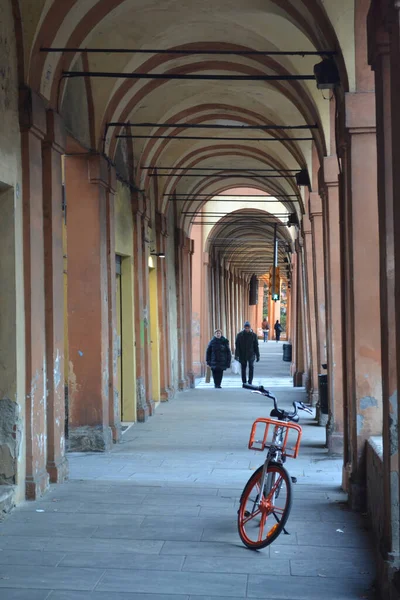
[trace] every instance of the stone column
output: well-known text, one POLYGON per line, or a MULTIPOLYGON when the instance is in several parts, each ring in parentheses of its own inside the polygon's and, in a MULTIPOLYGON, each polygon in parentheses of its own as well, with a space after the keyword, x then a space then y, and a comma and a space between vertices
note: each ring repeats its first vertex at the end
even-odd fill
POLYGON ((292 354, 292 361, 290 370, 290 374, 294 377, 296 370, 297 348, 297 330, 296 325, 297 303, 297 253, 293 253, 291 256, 292 262, 292 273, 291 296, 291 326, 290 324, 291 332, 292 354))
MULTIPOLYGON (((169 328, 170 324, 169 315, 169 296, 167 292, 167 270, 166 259, 159 259, 157 266, 158 313, 159 325, 160 359, 160 395, 161 401, 167 401, 171 396, 170 363, 170 333, 169 328)), ((156 212, 156 220, 155 218, 156 228, 157 252, 166 254, 167 223, 165 215, 161 214, 160 212, 156 212)))
POLYGON ((21 130, 23 221, 24 247, 23 252, 24 274, 26 372, 26 495, 27 499, 35 499, 48 489, 49 477, 47 470, 47 413, 46 334, 44 272, 43 194, 43 182, 42 143, 47 129, 45 108, 41 98, 28 88, 20 90, 20 124, 21 130))
POLYGON ((114 208, 116 188, 116 173, 114 167, 109 167, 108 172, 108 184, 106 190, 106 207, 107 249, 108 291, 108 335, 109 371, 109 424, 111 428, 114 442, 118 442, 121 434, 121 424, 120 405, 118 393, 118 369, 117 365, 118 357, 118 347, 116 313, 116 272, 115 229, 114 208))
POLYGON ((194 388, 195 385, 193 369, 192 342, 192 259, 194 252, 194 242, 188 237, 186 237, 185 252, 184 292, 185 294, 185 308, 186 330, 185 340, 186 350, 186 378, 190 388, 194 388))
POLYGON ((201 316, 201 328, 200 349, 201 371, 201 375, 204 375, 206 367, 205 358, 206 350, 208 342, 211 338, 211 333, 210 335, 212 317, 210 307, 210 278, 209 273, 210 269, 209 262, 209 256, 207 252, 202 253, 202 273, 201 271, 202 282, 201 291, 202 289, 201 316))
POLYGON ((133 222, 134 232, 133 248, 134 263, 135 327, 136 359, 136 384, 137 406, 137 418, 139 422, 144 422, 154 412, 154 403, 151 398, 151 380, 147 368, 147 354, 149 345, 149 302, 148 279, 148 251, 145 240, 145 229, 146 225, 145 208, 143 198, 135 193, 132 199, 133 222))
POLYGON ((327 428, 327 445, 331 453, 343 454, 345 420, 344 409, 344 394, 342 344, 342 306, 341 302, 342 288, 340 243, 338 157, 334 155, 325 157, 323 167, 320 172, 320 187, 324 208, 324 246, 325 268, 326 325, 327 345, 327 361, 329 417, 327 428))
POLYGON ((109 176, 107 162, 99 156, 66 156, 65 167, 67 211, 68 299, 69 382, 69 448, 75 451, 108 451, 112 444, 112 433, 109 421, 109 328, 107 238, 107 195, 109 176))
POLYGON ((380 255, 380 276, 382 363, 383 445, 383 465, 384 525, 378 543, 378 576, 381 596, 393 600, 398 596, 398 583, 400 568, 399 491, 400 487, 399 476, 398 419, 400 401, 398 396, 399 374, 397 342, 400 336, 399 313, 400 306, 398 288, 400 273, 400 241, 397 233, 400 221, 400 212, 397 199, 400 192, 400 174, 397 166, 400 156, 398 137, 400 122, 398 111, 400 96, 399 74, 400 70, 400 16, 398 3, 386 3, 384 8, 381 2, 373 0, 368 18, 369 60, 375 74, 378 176, 378 188, 380 255))
POLYGON ((316 369, 319 374, 321 371, 321 365, 326 363, 326 327, 325 304, 324 252, 322 206, 321 198, 318 193, 312 192, 309 199, 309 212, 312 229, 313 272, 314 276, 314 291, 315 313, 317 332, 317 360, 316 369))
POLYGON ((187 323, 186 319, 188 287, 187 270, 188 269, 187 262, 189 247, 188 239, 183 230, 177 228, 176 233, 176 266, 177 288, 177 311, 178 333, 178 357, 179 389, 183 390, 187 388, 189 384, 187 377, 187 358, 186 354, 187 334, 187 323))
POLYGON ((349 462, 345 472, 350 476, 348 487, 351 504, 355 509, 363 509, 365 504, 365 444, 370 435, 379 435, 382 430, 382 382, 380 314, 379 257, 377 250, 379 243, 378 226, 376 133, 375 128, 375 92, 346 93, 346 126, 347 130, 346 191, 344 195, 344 224, 346 235, 344 242, 346 270, 345 283, 345 302, 348 309, 345 313, 347 386, 350 433, 349 462))
POLYGON ((314 282, 313 257, 313 248, 311 223, 308 215, 304 215, 302 221, 304 241, 305 262, 307 285, 307 303, 308 317, 309 335, 311 350, 310 372, 309 393, 309 400, 314 407, 319 400, 318 367, 317 334, 317 322, 315 309, 316 307, 314 282))
POLYGON ((47 388, 47 468, 52 484, 64 481, 68 474, 68 464, 65 454, 65 403, 64 380, 64 299, 63 254, 62 174, 61 155, 65 150, 65 133, 63 123, 59 115, 53 111, 47 111, 47 135, 43 145, 43 206, 44 228, 45 278, 46 359, 47 388))

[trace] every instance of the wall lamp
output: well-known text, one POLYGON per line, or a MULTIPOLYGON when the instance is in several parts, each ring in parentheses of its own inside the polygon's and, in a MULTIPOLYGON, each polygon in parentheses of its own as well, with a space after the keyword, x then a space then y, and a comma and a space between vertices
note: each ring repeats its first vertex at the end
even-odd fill
POLYGON ((335 61, 331 58, 324 58, 322 61, 314 66, 314 74, 317 84, 317 88, 321 90, 326 89, 334 89, 336 85, 340 84, 340 76, 335 61))
POLYGON ((150 255, 152 256, 156 256, 160 258, 165 258, 165 253, 161 252, 151 252, 150 255))
POLYGON ((299 187, 302 186, 306 186, 310 187, 311 185, 309 177, 308 172, 306 169, 302 169, 301 171, 295 174, 296 182, 299 187))

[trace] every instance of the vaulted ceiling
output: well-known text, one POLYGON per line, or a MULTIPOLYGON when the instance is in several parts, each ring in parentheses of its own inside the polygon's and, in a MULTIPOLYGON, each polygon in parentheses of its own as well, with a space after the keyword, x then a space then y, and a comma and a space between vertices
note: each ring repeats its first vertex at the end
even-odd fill
POLYGON ((165 212, 170 197, 174 196, 180 226, 190 233, 193 219, 181 213, 200 210, 204 203, 220 192, 241 186, 254 187, 267 194, 285 196, 284 205, 300 219, 304 210, 301 194, 293 176, 296 170, 307 169, 311 173, 316 162, 329 153, 334 113, 329 95, 318 90, 314 80, 286 79, 264 80, 265 76, 313 76, 313 66, 323 58, 317 55, 244 54, 249 51, 280 53, 335 51, 343 89, 351 89, 354 83, 354 9, 352 1, 290 0, 136 0, 20 0, 25 79, 62 113, 84 89, 87 94, 91 145, 114 160, 119 152, 131 155, 134 181, 138 188, 157 196, 157 209, 165 212), (165 78, 81 77, 82 86, 77 88, 76 79, 63 78, 63 73, 70 71, 151 75, 165 75, 165 78), (95 49, 135 49, 143 52, 130 53, 90 52, 95 49), (89 50, 66 52, 42 52, 47 47, 89 50), (226 76, 252 76, 253 80, 225 80, 226 76), (108 125, 114 122, 130 122, 130 127, 108 125), (213 79, 187 79, 206 75, 218 76, 213 79), (117 135, 131 135, 135 137, 121 138, 117 135), (281 129, 266 129, 272 125, 281 129))

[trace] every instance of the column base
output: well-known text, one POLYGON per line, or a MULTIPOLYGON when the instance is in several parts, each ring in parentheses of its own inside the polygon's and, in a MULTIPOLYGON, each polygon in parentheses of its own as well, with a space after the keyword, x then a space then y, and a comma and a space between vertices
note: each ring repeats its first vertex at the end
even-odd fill
POLYGON ((326 428, 328 424, 329 420, 329 414, 321 413, 323 412, 319 411, 318 416, 318 425, 326 428))
POLYGON ((148 407, 149 415, 152 416, 154 415, 155 411, 155 404, 154 400, 146 400, 147 405, 148 407))
POLYGON ((62 483, 68 479, 69 471, 69 466, 67 458, 65 456, 56 461, 48 461, 47 466, 47 470, 50 479, 50 483, 62 483))
POLYGON ((184 391, 184 390, 188 389, 188 381, 185 379, 181 379, 178 384, 178 388, 180 391, 184 391))
POLYGON ((2 516, 3 515, 9 513, 13 509, 15 505, 15 487, 7 485, 0 485, 0 521, 2 516))
POLYGON ((367 492, 365 484, 356 483, 349 481, 349 504, 351 509, 357 512, 365 512, 367 507, 366 504, 367 492))
POLYGON ((140 422, 146 422, 150 415, 150 411, 148 406, 146 405, 147 406, 137 408, 137 421, 140 422))
POLYGON ((169 388, 161 388, 160 393, 160 398, 161 402, 165 402, 169 401, 172 396, 172 390, 169 388))
POLYGON ((106 452, 111 450, 113 443, 113 439, 111 427, 107 426, 106 427, 99 425, 101 426, 83 426, 69 429, 68 450, 72 452, 106 452))
POLYGON ((380 597, 389 600, 398 600, 400 597, 400 557, 394 554, 390 554, 386 560, 381 556, 379 556, 378 561, 377 577, 378 581, 378 589, 380 593, 380 597))
POLYGON ((293 383, 294 387, 303 387, 303 380, 304 372, 298 372, 298 371, 294 373, 293 378, 293 383))
POLYGON ((121 426, 119 425, 115 425, 111 427, 113 443, 115 444, 119 442, 121 437, 121 426))
POLYGON ((195 377, 194 372, 191 371, 187 373, 188 385, 189 388, 192 389, 195 387, 195 377))
POLYGON ((47 471, 43 471, 33 476, 27 476, 25 480, 26 500, 35 500, 41 497, 48 491, 49 487, 49 475, 47 471))
POLYGON ((319 395, 318 391, 316 391, 312 389, 313 390, 309 390, 308 395, 308 400, 312 407, 316 407, 319 401, 319 395))
POLYGON ((330 455, 338 455, 342 456, 344 452, 344 437, 343 433, 337 432, 332 432, 328 423, 326 433, 326 444, 330 455))

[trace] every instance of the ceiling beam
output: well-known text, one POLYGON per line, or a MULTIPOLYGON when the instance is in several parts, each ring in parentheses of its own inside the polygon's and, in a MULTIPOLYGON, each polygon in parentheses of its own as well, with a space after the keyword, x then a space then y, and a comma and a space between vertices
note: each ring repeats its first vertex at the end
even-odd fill
POLYGON ((135 79, 139 80, 146 79, 154 80, 213 81, 315 81, 315 77, 313 74, 307 75, 297 74, 299 75, 228 75, 206 74, 159 73, 139 73, 119 72, 97 71, 62 71, 62 78, 77 78, 82 77, 105 78, 112 78, 135 79))
POLYGON ((98 48, 60 47, 41 47, 40 52, 52 53, 56 52, 69 53, 78 53, 82 52, 89 53, 144 54, 190 55, 228 55, 251 56, 298 56, 302 57, 309 56, 333 56, 338 53, 333 50, 307 51, 268 51, 246 50, 239 50, 201 49, 197 50, 193 49, 189 50, 169 49, 157 49, 113 48, 98 48))
POLYGON ((140 170, 164 170, 175 171, 179 170, 190 171, 202 171, 206 170, 212 172, 210 171, 241 172, 248 170, 254 172, 282 172, 295 173, 299 172, 300 168, 294 169, 267 168, 259 168, 245 167, 241 168, 223 167, 177 167, 145 166, 140 166, 140 170))
POLYGON ((274 124, 268 125, 241 125, 219 124, 182 123, 158 123, 146 122, 142 123, 120 122, 109 122, 106 126, 118 126, 141 127, 177 128, 211 129, 257 130, 301 130, 318 129, 318 124, 308 125, 278 125, 274 124))
POLYGON ((279 141, 283 142, 292 141, 313 141, 314 137, 304 137, 300 138, 296 137, 280 138, 274 138, 238 137, 223 137, 201 136, 184 136, 162 135, 134 135, 122 134, 115 136, 118 139, 162 139, 185 140, 204 140, 220 142, 221 141, 241 141, 262 142, 279 141))

